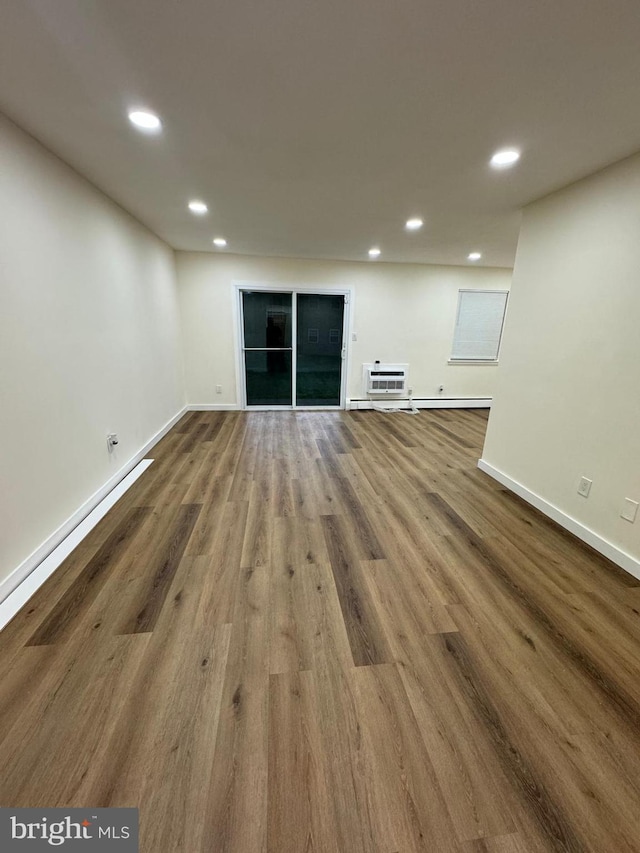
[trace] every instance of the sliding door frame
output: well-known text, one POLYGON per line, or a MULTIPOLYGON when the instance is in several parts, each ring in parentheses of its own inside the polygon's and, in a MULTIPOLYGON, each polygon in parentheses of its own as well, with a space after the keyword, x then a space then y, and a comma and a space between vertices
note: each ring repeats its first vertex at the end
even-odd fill
POLYGON ((353 288, 325 288, 315 285, 299 285, 243 281, 233 281, 234 290, 233 301, 235 319, 234 326, 236 361, 236 393, 241 409, 252 411, 346 409, 346 395, 350 361, 350 343, 352 338, 353 288), (266 406, 247 406, 244 357, 243 308, 242 291, 284 293, 292 295, 292 405, 266 406), (344 297, 340 402, 339 406, 296 406, 297 358, 297 294, 340 296, 344 297))

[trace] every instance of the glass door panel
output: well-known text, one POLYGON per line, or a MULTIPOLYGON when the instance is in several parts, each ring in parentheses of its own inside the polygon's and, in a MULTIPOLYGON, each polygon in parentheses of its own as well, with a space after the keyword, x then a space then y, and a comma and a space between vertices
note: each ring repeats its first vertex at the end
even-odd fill
POLYGON ((296 366, 296 406, 339 406, 341 401, 344 300, 344 296, 297 293, 296 366))
POLYGON ((292 402, 292 353, 283 351, 264 351, 245 351, 245 369, 247 405, 266 406, 291 406, 292 402))
POLYGON ((243 345, 246 391, 247 406, 292 406, 292 293, 251 292, 245 291, 242 295, 243 321, 243 345))

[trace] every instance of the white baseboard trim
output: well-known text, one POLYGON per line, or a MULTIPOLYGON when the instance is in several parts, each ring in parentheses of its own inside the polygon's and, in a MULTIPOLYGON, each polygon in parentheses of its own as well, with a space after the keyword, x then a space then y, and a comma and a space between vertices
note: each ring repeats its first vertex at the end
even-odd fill
MULTIPOLYGON (((416 407, 420 409, 441 408, 490 408, 492 403, 492 398, 414 398, 413 402, 416 407)), ((364 399, 351 399, 347 401, 346 409, 371 410, 373 407, 372 401, 364 399)), ((408 399, 383 399, 375 401, 386 407, 403 409, 408 407, 409 403, 408 399)))
POLYGON ((129 488, 154 461, 150 459, 144 459, 118 483, 100 503, 63 539, 61 543, 22 580, 0 603, 0 631, 9 622, 106 514, 129 488))
MULTIPOLYGON (((416 407, 421 409, 436 408, 491 408, 492 398, 420 398, 412 400, 416 407)), ((200 404, 187 404, 186 411, 241 411, 241 407, 237 404, 226 403, 216 404, 204 403, 200 404)), ((364 399, 347 399, 345 409, 350 410, 369 410, 373 408, 372 401, 364 399)), ((376 401, 387 407, 408 408, 408 399, 383 399, 376 401)), ((255 411, 271 411, 271 407, 251 407, 255 411)), ((321 411, 324 407, 316 407, 321 411)))
MULTIPOLYGON (((54 552, 75 530, 136 467, 157 443, 178 421, 188 411, 186 406, 173 417, 122 467, 30 555, 0 583, 0 603, 4 602, 31 574, 36 568, 54 552)), ((88 533, 91 528, 89 527, 84 534, 88 533)), ((137 477, 133 477, 131 485, 137 477)), ((79 539, 73 546, 78 545, 79 539)), ((144 468, 139 472, 143 473, 144 468)))
POLYGON ((239 405, 230 403, 214 404, 190 404, 185 408, 189 411, 235 411, 240 410, 239 405))
POLYGON ((481 458, 477 464, 480 469, 531 505, 607 558, 635 577, 640 579, 640 560, 627 553, 557 507, 533 492, 481 458))

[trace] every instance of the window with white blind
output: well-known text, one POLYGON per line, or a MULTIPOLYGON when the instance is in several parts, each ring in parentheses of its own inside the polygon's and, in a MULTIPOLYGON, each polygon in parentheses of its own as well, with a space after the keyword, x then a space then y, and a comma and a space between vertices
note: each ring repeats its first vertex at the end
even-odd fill
POLYGON ((480 290, 460 290, 451 357, 451 361, 497 362, 499 350, 507 302, 508 291, 480 290))

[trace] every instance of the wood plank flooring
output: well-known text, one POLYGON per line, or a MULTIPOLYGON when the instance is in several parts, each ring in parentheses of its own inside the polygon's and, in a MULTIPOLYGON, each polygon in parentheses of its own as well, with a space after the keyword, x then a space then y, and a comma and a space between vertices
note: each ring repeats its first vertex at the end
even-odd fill
POLYGON ((476 468, 488 416, 479 410, 433 410, 414 416, 371 412, 189 413, 153 450, 154 463, 0 635, 0 803, 4 806, 139 806, 142 853, 542 853, 546 851, 640 852, 640 584, 506 491, 476 468))

